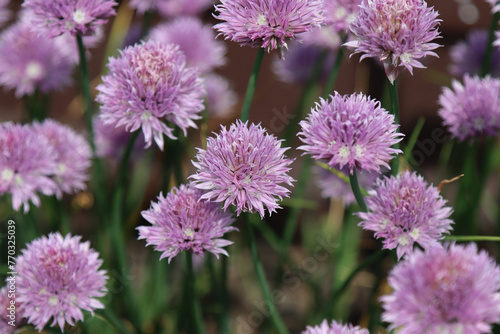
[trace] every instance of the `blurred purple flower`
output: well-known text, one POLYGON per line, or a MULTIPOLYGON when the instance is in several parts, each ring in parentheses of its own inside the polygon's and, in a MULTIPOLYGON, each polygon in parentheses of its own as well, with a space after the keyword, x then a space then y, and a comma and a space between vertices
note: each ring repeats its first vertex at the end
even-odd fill
POLYGON ((199 77, 196 69, 186 67, 185 57, 176 45, 172 44, 166 45, 156 41, 150 41, 125 48, 117 58, 110 58, 108 66, 109 70, 108 74, 102 77, 103 83, 97 87, 98 94, 95 100, 101 104, 101 118, 105 124, 113 124, 117 127, 124 125, 127 131, 133 132, 141 128, 148 148, 154 139, 159 148, 163 150, 164 142, 163 133, 172 139, 176 139, 171 128, 164 121, 168 121, 178 126, 185 134, 188 127, 197 127, 193 121, 202 118, 199 114, 203 109, 203 99, 205 92, 203 85, 203 80, 199 77))
POLYGON ((224 202, 224 211, 231 205, 235 205, 238 216, 242 211, 259 212, 260 216, 264 216, 264 205, 268 210, 270 214, 280 207, 277 203, 277 198, 288 197, 290 190, 280 184, 284 183, 292 187, 292 179, 288 174, 292 160, 285 157, 284 152, 289 148, 281 148, 281 141, 269 134, 259 125, 244 123, 239 120, 228 129, 221 125, 221 132, 214 137, 208 137, 207 150, 199 149, 193 164, 198 170, 196 174, 190 176, 197 188, 209 191, 200 197, 209 201, 224 202))
POLYGON ((139 235, 138 239, 146 239, 146 246, 154 245, 155 250, 162 252, 160 260, 167 257, 169 262, 181 251, 187 251, 201 256, 206 251, 213 253, 218 258, 219 253, 228 256, 227 251, 222 247, 229 246, 232 242, 221 238, 227 233, 238 229, 230 225, 235 221, 231 213, 222 211, 218 203, 209 202, 202 199, 203 191, 195 188, 192 184, 181 185, 178 189, 174 187, 165 198, 161 193, 157 198, 159 202, 152 202, 149 210, 142 211, 142 215, 152 226, 138 226, 139 235))
POLYGON ((396 177, 378 179, 375 188, 369 191, 369 196, 365 198, 369 212, 357 212, 362 221, 358 224, 367 230, 374 231, 374 235, 377 239, 383 238, 383 249, 397 249, 397 255, 400 259, 404 254, 412 254, 414 243, 418 243, 424 249, 439 245, 438 240, 444 238, 443 234, 450 232, 452 222, 449 217, 453 209, 444 205, 448 202, 442 198, 437 188, 427 183, 422 176, 406 171, 396 177))
POLYGON ((55 193, 58 198, 62 197, 63 192, 70 194, 86 189, 85 182, 89 179, 88 170, 90 168, 92 155, 90 146, 86 139, 69 127, 52 120, 46 120, 42 123, 35 123, 32 128, 38 136, 46 138, 50 145, 54 147, 56 155, 55 162, 57 165, 57 172, 51 177, 57 185, 55 193))
POLYGON ((152 29, 149 36, 151 40, 158 41, 165 44, 171 43, 177 44, 186 57, 186 64, 190 67, 197 67, 200 72, 205 73, 225 64, 225 58, 226 48, 224 43, 216 40, 212 27, 208 25, 204 25, 200 19, 193 17, 180 17, 171 22, 160 25, 152 29))
POLYGON ((157 9, 160 15, 166 18, 171 18, 183 16, 196 16, 202 13, 210 8, 216 0, 159 0, 157 5, 157 9))
POLYGON ((444 247, 429 248, 424 252, 417 250, 392 270, 388 278, 389 284, 393 291, 390 295, 385 295, 381 299, 384 310, 382 317, 383 321, 390 323, 389 331, 396 328, 399 334, 416 334, 429 333, 452 334, 462 333, 471 334, 491 333, 491 324, 500 322, 500 269, 493 259, 484 251, 478 252, 476 244, 460 245, 451 244, 444 247))
POLYGON ((425 68, 419 59, 428 56, 438 56, 432 50, 439 48, 439 44, 429 43, 440 36, 437 27, 441 20, 437 19, 438 12, 428 7, 426 2, 422 0, 363 0, 360 6, 360 11, 350 26, 350 30, 355 36, 356 40, 349 42, 344 45, 355 49, 354 54, 362 53, 360 60, 370 57, 380 61, 384 64, 386 75, 392 84, 405 67, 413 75, 413 68, 425 68))
POLYGON ((0 314, 0 334, 13 334, 18 328, 22 322, 22 318, 20 315, 22 311, 19 307, 19 303, 16 297, 16 276, 9 276, 6 281, 7 281, 7 285, 0 289, 0 307, 2 311, 0 314), (16 319, 10 318, 12 314, 16 319), (8 290, 8 286, 12 286, 12 288, 8 290), (13 278, 13 281, 10 280, 13 278))
MULTIPOLYGON (((94 132, 96 147, 96 155, 101 158, 110 157, 120 160, 123 155, 125 147, 126 146, 131 135, 131 133, 125 130, 125 126, 124 125, 116 127, 112 124, 105 124, 99 117, 95 117, 93 121, 95 134, 94 132)), ((143 137, 138 137, 134 143, 133 154, 136 154, 142 152, 145 144, 143 137)))
POLYGON ((230 83, 223 77, 216 74, 210 73, 205 76, 206 91, 207 91, 206 99, 207 109, 211 116, 220 117, 226 117, 231 114, 232 111, 237 102, 237 94, 231 87, 230 83))
POLYGON ((104 296, 107 292, 106 285, 107 278, 105 270, 99 270, 102 264, 102 260, 98 259, 99 254, 90 248, 89 242, 80 242, 82 236, 73 236, 69 234, 64 237, 58 232, 36 239, 28 244, 17 259, 16 270, 18 274, 16 284, 18 295, 17 299, 23 311, 23 316, 40 331, 53 318, 51 327, 58 325, 63 330, 66 322, 73 327, 76 321, 83 321, 82 309, 88 311, 93 315, 95 309, 105 307, 97 298, 104 296))
POLYGON ((465 75, 462 84, 454 79, 452 83, 452 89, 444 87, 439 98, 440 108, 438 112, 439 116, 443 119, 443 123, 448 129, 453 137, 463 141, 468 138, 484 136, 496 136, 500 128, 500 80, 488 76, 484 78, 473 76, 465 75))
POLYGON ((12 14, 8 7, 9 7, 10 0, 0 0, 0 27, 1 27, 11 18, 12 14))
MULTIPOLYGON (((322 51, 322 50, 315 46, 308 44, 295 42, 291 42, 288 50, 283 53, 283 57, 277 57, 273 59, 272 65, 272 69, 278 80, 290 83, 300 83, 305 84, 310 79, 322 51)), ((323 63, 319 78, 324 78, 333 66, 334 59, 330 51, 323 63)))
POLYGON ((338 33, 347 33, 349 29, 349 25, 355 20, 356 16, 360 9, 359 5, 361 4, 362 0, 324 0, 325 20, 325 24, 331 27, 338 33))
POLYGON ((301 333, 304 334, 369 334, 368 330, 359 328, 360 327, 349 324, 343 325, 333 320, 329 326, 326 318, 320 325, 312 327, 313 326, 307 326, 306 330, 301 333))
POLYGON ((135 9, 141 15, 148 11, 154 11, 157 9, 158 3, 162 0, 130 0, 128 4, 131 8, 135 9))
POLYGON ((40 192, 46 195, 52 195, 56 192, 57 186, 51 177, 57 173, 57 164, 56 159, 57 155, 53 146, 49 143, 47 139, 38 135, 29 125, 21 125, 8 122, 0 124, 0 195, 8 193, 12 196, 12 207, 18 212, 23 204, 25 214, 29 211, 30 205, 30 201, 36 206, 40 206, 40 199, 37 192, 40 192))
POLYGON ((33 94, 37 89, 44 93, 47 93, 61 88, 68 85, 72 82, 72 73, 75 63, 68 53, 61 52, 62 41, 58 39, 53 39, 41 34, 35 29, 29 20, 22 19, 17 23, 11 26, 0 34, 0 84, 10 89, 15 89, 15 93, 16 97, 20 97, 33 94))
POLYGON ((305 151, 315 159, 325 160, 330 167, 342 169, 345 165, 352 174, 355 166, 359 170, 376 171, 380 172, 380 167, 383 166, 389 169, 388 163, 394 154, 398 154, 402 151, 390 147, 402 140, 403 134, 396 132, 399 125, 394 124, 394 117, 381 107, 379 102, 362 94, 340 95, 336 91, 330 102, 321 98, 306 119, 300 122, 302 131, 297 133, 304 145, 297 148, 305 151))
MULTIPOLYGON (((329 198, 337 200, 342 200, 343 204, 347 206, 355 202, 355 198, 349 183, 341 179, 329 170, 317 166, 315 170, 317 184, 321 190, 321 196, 324 198, 329 198)), ((382 175, 377 172, 372 172, 362 171, 357 174, 359 183, 361 187, 367 190, 373 188, 376 179, 382 175)), ((349 172, 347 168, 343 168, 343 169, 338 172, 345 174, 347 178, 349 172)))
POLYGON ((269 51, 279 48, 282 53, 284 48, 287 48, 287 40, 294 38, 298 34, 311 30, 313 27, 318 26, 323 22, 323 4, 322 0, 221 0, 221 4, 214 6, 219 14, 214 17, 225 22, 215 24, 214 29, 218 30, 220 34, 225 36, 225 39, 229 39, 243 46, 248 45, 254 47, 261 47, 269 51))
POLYGON ((98 27, 105 24, 109 18, 115 14, 113 7, 118 4, 113 0, 102 0, 98 1, 94 0, 24 0, 23 7, 31 11, 35 14, 33 24, 39 29, 46 31, 49 37, 54 37, 65 33, 69 33, 74 36, 77 35, 93 35, 98 27))
MULTIPOLYGON (((452 62, 449 67, 451 74, 457 77, 462 78, 465 74, 474 75, 480 75, 482 70, 482 65, 488 41, 488 31, 483 29, 484 30, 474 30, 467 33, 465 41, 460 41, 450 48, 450 55, 452 62)), ((495 76, 500 76, 500 50, 494 47, 490 64, 491 74, 495 76)))

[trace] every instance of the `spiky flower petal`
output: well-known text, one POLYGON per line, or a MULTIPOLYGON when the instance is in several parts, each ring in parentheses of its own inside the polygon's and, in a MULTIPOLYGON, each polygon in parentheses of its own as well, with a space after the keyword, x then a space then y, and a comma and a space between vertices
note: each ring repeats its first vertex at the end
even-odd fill
POLYGON ((355 20, 351 23, 350 28, 356 39, 344 45, 354 48, 356 53, 362 53, 360 60, 370 57, 382 62, 387 76, 392 84, 405 67, 413 75, 413 68, 426 68, 419 60, 427 56, 438 56, 433 50, 441 45, 430 42, 439 37, 438 26, 441 20, 437 19, 438 13, 433 8, 429 8, 424 0, 363 0, 355 20))
POLYGON ((12 198, 12 206, 14 210, 19 211, 22 204, 25 213, 29 211, 30 205, 30 201, 36 206, 40 206, 40 199, 38 193, 42 193, 46 195, 52 195, 56 192, 57 186, 52 178, 57 172, 57 164, 56 160, 57 154, 54 148, 46 138, 40 136, 28 125, 21 125, 8 122, 0 124, 0 195, 8 193, 12 198))
POLYGON ((292 160, 285 157, 284 153, 288 148, 281 148, 281 141, 274 136, 269 134, 259 125, 245 123, 238 121, 227 129, 221 126, 221 132, 214 137, 208 137, 207 150, 199 149, 196 157, 197 161, 192 163, 198 170, 196 174, 190 176, 196 187, 207 191, 201 198, 209 201, 224 202, 224 211, 231 205, 235 205, 238 216, 242 211, 257 212, 263 217, 265 208, 271 213, 280 208, 276 199, 289 196, 290 190, 280 184, 284 183, 291 186, 293 180, 288 174, 292 160))
POLYGON ((350 324, 343 325, 333 320, 329 326, 326 318, 320 325, 312 327, 313 326, 307 326, 306 330, 301 333, 304 334, 369 334, 368 330, 362 329, 358 326, 354 326, 350 324))
POLYGON ((484 251, 478 251, 476 244, 460 245, 451 244, 441 248, 430 248, 424 252, 417 250, 406 259, 398 264, 390 273, 388 280, 393 292, 380 298, 384 309, 381 320, 390 323, 389 331, 395 328, 398 334, 456 334, 460 333, 473 334, 491 333, 491 324, 500 322, 500 269, 493 259, 484 251))
POLYGON ((58 232, 36 239, 28 244, 26 249, 22 249, 22 254, 17 258, 16 269, 18 276, 16 284, 20 306, 23 310, 23 315, 27 318, 29 323, 34 324, 39 331, 52 319, 51 327, 57 325, 63 330, 66 323, 74 327, 76 321, 83 321, 83 310, 89 311, 93 315, 95 309, 105 307, 97 298, 104 296, 107 292, 106 285, 107 276, 105 270, 99 270, 103 262, 98 258, 99 254, 91 248, 89 242, 80 242, 82 236, 73 236, 69 234, 64 237, 58 232))
POLYGON ((500 129, 500 80, 489 76, 482 78, 475 76, 464 75, 463 84, 456 80, 452 82, 452 88, 444 87, 439 98, 440 109, 438 113, 443 120, 444 125, 448 128, 453 137, 463 141, 468 138, 473 138, 483 136, 495 136, 500 129))
POLYGON ((450 233, 452 221, 448 219, 452 211, 450 207, 445 206, 446 202, 441 196, 437 188, 427 183, 422 176, 406 171, 396 177, 378 179, 375 188, 369 191, 369 196, 365 198, 369 212, 357 212, 362 221, 358 224, 367 230, 374 231, 375 238, 383 238, 383 249, 397 249, 398 258, 413 252, 413 247, 416 242, 424 249, 438 245, 438 240, 444 238, 443 234, 450 233))
POLYGON ((124 125, 126 130, 132 132, 141 128, 148 148, 154 139, 159 148, 163 150, 164 142, 163 134, 172 139, 176 139, 171 128, 166 124, 166 120, 178 126, 185 134, 188 127, 197 127, 193 121, 202 118, 199 114, 203 109, 203 99, 205 92, 203 81, 199 76, 196 69, 186 67, 185 57, 175 44, 165 44, 155 41, 149 41, 144 43, 131 46, 120 52, 120 56, 116 58, 110 58, 108 66, 110 72, 102 78, 103 83, 97 87, 98 93, 96 99, 101 105, 101 118, 105 124, 113 124, 117 127, 124 125))
POLYGON ((222 211, 219 204, 202 200, 204 192, 196 188, 191 184, 181 185, 178 189, 174 187, 165 198, 161 193, 157 198, 159 202, 152 202, 149 210, 143 211, 142 216, 153 226, 141 226, 137 228, 139 232, 139 239, 146 239, 148 245, 153 245, 157 251, 163 252, 160 259, 167 257, 169 262, 181 251, 187 251, 199 255, 207 251, 217 256, 221 254, 228 256, 227 251, 223 248, 233 243, 222 238, 224 234, 238 229, 230 225, 235 221, 231 213, 222 211))
POLYGON ((402 140, 403 134, 397 132, 398 125, 394 123, 394 117, 381 107, 379 102, 361 94, 341 95, 336 92, 334 96, 330 96, 331 102, 320 98, 320 102, 311 111, 305 120, 300 122, 302 131, 297 133, 304 144, 298 148, 305 151, 315 159, 326 160, 330 167, 343 169, 345 165, 351 174, 355 168, 363 170, 380 172, 380 166, 391 168, 388 164, 394 154, 398 154, 402 151, 390 147, 402 140))
POLYGON ((287 48, 287 40, 293 38, 298 34, 311 30, 313 27, 318 26, 323 22, 323 2, 320 0, 221 0, 221 4, 214 6, 219 14, 214 17, 225 22, 216 24, 214 28, 224 35, 225 39, 229 39, 242 45, 248 45, 254 47, 260 47, 270 51, 276 49, 287 48))
POLYGON ((197 67, 200 72, 205 73, 209 72, 220 66, 225 64, 225 58, 226 48, 223 42, 216 40, 212 27, 208 25, 204 25, 200 19, 192 17, 180 17, 171 22, 157 26, 150 33, 150 39, 166 44, 170 43, 177 44, 186 57, 186 64, 190 67, 197 67))
POLYGON ((42 123, 34 123, 33 130, 41 137, 45 137, 55 150, 56 156, 55 161, 57 165, 57 171, 52 177, 57 185, 56 196, 60 198, 64 192, 69 194, 86 189, 85 182, 89 179, 88 174, 88 170, 91 165, 91 159, 92 155, 90 146, 86 139, 69 127, 52 120, 46 120, 42 123))
POLYGON ((49 37, 53 37, 68 33, 75 35, 93 35, 98 27, 106 23, 109 18, 115 14, 113 7, 118 4, 113 0, 49 0, 24 0, 23 7, 31 11, 35 14, 33 24, 39 29, 46 31, 49 37))

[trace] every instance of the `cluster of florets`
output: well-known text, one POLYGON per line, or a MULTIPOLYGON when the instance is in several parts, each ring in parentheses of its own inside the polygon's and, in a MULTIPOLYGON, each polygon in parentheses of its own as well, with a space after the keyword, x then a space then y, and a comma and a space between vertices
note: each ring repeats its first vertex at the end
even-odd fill
POLYGON ((330 325, 328 323, 326 319, 319 325, 315 326, 307 326, 306 330, 301 333, 304 334, 369 334, 368 329, 363 329, 358 326, 354 326, 350 324, 346 324, 344 325, 333 320, 330 325))
POLYGON ((85 189, 85 182, 88 178, 87 170, 90 166, 91 152, 89 145, 82 135, 77 134, 70 127, 48 120, 40 124, 28 125, 22 125, 11 123, 4 123, 0 125, 0 194, 10 194, 12 198, 12 207, 18 211, 23 206, 25 212, 29 211, 30 201, 38 207, 40 204, 39 193, 46 195, 56 195, 61 198, 63 192, 72 193, 85 189))

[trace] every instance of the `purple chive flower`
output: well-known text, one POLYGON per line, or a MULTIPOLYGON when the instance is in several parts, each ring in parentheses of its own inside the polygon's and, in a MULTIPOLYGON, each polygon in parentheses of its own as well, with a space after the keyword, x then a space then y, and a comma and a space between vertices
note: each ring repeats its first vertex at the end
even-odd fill
POLYGON ((34 123, 33 130, 41 137, 45 137, 54 148, 56 153, 55 162, 57 165, 57 171, 52 177, 57 184, 57 188, 55 193, 58 198, 62 197, 63 192, 70 194, 86 189, 85 182, 89 179, 88 174, 88 169, 90 168, 92 155, 90 146, 85 138, 69 127, 52 120, 46 120, 42 123, 34 123))
POLYGON ((230 126, 229 130, 222 126, 221 132, 214 137, 209 137, 206 150, 198 149, 197 161, 192 164, 198 169, 197 173, 190 177, 198 189, 207 190, 200 198, 217 202, 224 202, 224 211, 231 205, 235 205, 238 216, 242 211, 257 212, 263 217, 266 206, 270 214, 280 207, 277 203, 277 198, 288 197, 290 192, 282 183, 291 186, 293 180, 288 174, 292 160, 285 157, 284 152, 289 148, 281 148, 281 141, 269 134, 259 125, 244 123, 239 120, 230 126))
POLYGON ((203 99, 205 92, 203 81, 199 76, 196 69, 186 67, 185 57, 176 45, 172 44, 166 45, 156 41, 149 41, 142 44, 137 44, 124 49, 117 58, 110 58, 108 66, 110 72, 102 78, 103 83, 97 87, 98 94, 95 100, 101 104, 101 117, 105 124, 113 124, 117 127, 124 126, 127 131, 133 132, 141 128, 148 148, 154 139, 159 148, 163 151, 164 142, 163 133, 172 139, 176 139, 171 128, 165 122, 171 122, 180 128, 185 134, 188 127, 197 127, 193 121, 202 118, 199 114, 203 109, 203 99))
POLYGON ((0 27, 2 27, 10 18, 12 14, 8 7, 10 2, 10 0, 0 0, 0 27))
POLYGON ((387 76, 392 84, 405 67, 413 75, 413 68, 426 68, 419 60, 425 56, 438 56, 433 50, 441 45, 430 42, 439 37, 438 26, 441 20, 437 19, 438 12, 428 7, 426 2, 422 0, 363 0, 355 20, 351 23, 350 28, 356 39, 344 45, 355 48, 355 53, 362 53, 360 60, 370 57, 382 62, 387 76))
POLYGON ((166 18, 171 18, 183 16, 197 16, 201 14, 212 6, 215 1, 213 0, 159 0, 157 4, 157 9, 160 15, 166 18))
POLYGON ((142 216, 153 226, 141 226, 137 228, 139 232, 139 239, 146 239, 146 246, 154 245, 155 250, 162 252, 160 260, 167 257, 169 262, 181 251, 188 251, 194 254, 201 255, 207 251, 212 253, 218 258, 219 253, 228 256, 227 252, 223 247, 230 245, 231 241, 222 239, 225 233, 238 230, 231 225, 234 221, 231 213, 222 211, 219 204, 202 200, 203 191, 195 188, 191 183, 187 185, 181 185, 178 189, 174 187, 165 198, 161 193, 157 198, 159 202, 152 202, 150 210, 142 211, 142 216))
POLYGON ((374 235, 377 239, 383 238, 383 249, 397 249, 397 255, 400 259, 404 254, 412 254, 415 242, 425 249, 439 245, 438 240, 444 238, 443 234, 450 233, 452 221, 448 219, 453 209, 444 205, 448 202, 442 198, 437 188, 427 183, 422 176, 406 171, 396 177, 378 179, 375 188, 369 191, 369 196, 365 198, 369 212, 357 212, 362 221, 358 224, 367 230, 374 231, 374 235))
MULTIPOLYGON (((93 121, 96 150, 96 155, 101 158, 110 157, 117 159, 117 160, 122 158, 125 148, 132 133, 126 131, 124 126, 115 127, 113 124, 105 124, 99 117, 95 117, 93 121)), ((138 137, 134 143, 133 154, 142 153, 145 143, 142 137, 138 137)))
POLYGON ((310 30, 314 27, 319 26, 323 21, 323 4, 322 0, 221 0, 221 4, 214 6, 219 14, 214 17, 225 22, 217 24, 213 27, 228 39, 238 43, 243 46, 248 45, 254 47, 261 47, 269 51, 276 49, 283 51, 283 48, 287 48, 287 40, 294 38, 297 34, 305 32, 310 30))
POLYGON ((203 24, 200 19, 193 17, 181 17, 169 23, 160 25, 153 29, 150 34, 150 39, 166 44, 170 43, 177 44, 186 57, 186 64, 190 67, 197 67, 200 72, 205 73, 225 64, 225 57, 226 49, 225 44, 215 39, 215 35, 211 26, 203 24))
POLYGON ((148 11, 155 11, 158 5, 158 3, 162 0, 130 0, 129 5, 129 6, 137 11, 141 15, 148 11))
POLYGON ((390 295, 385 295, 381 299, 384 310, 381 318, 390 324, 389 330, 396 329, 399 334, 420 334, 425 333, 456 334, 461 333, 472 334, 491 333, 491 324, 500 322, 500 269, 493 259, 484 251, 478 251, 476 244, 461 245, 451 244, 441 248, 430 248, 424 252, 417 250, 404 261, 396 265, 389 275, 388 281, 393 291, 390 295))
MULTIPOLYGON (((347 206, 355 202, 356 200, 350 186, 349 182, 343 180, 329 170, 317 166, 315 171, 317 184, 321 191, 321 196, 324 198, 328 198, 336 200, 341 200, 345 206, 347 206)), ((367 190, 372 188, 377 178, 378 178, 382 175, 377 172, 372 172, 362 171, 357 175, 360 186, 367 190)), ((338 172, 345 174, 347 178, 349 172, 346 167, 338 172)))
POLYGON ((103 262, 98 258, 99 254, 91 248, 89 242, 80 242, 82 236, 73 236, 69 234, 64 237, 58 232, 32 241, 17 259, 16 270, 18 274, 16 284, 20 306, 23 310, 24 317, 40 331, 52 319, 51 328, 57 324, 63 331, 66 322, 73 327, 76 321, 83 321, 82 309, 88 311, 93 315, 95 309, 105 307, 97 298, 104 296, 107 292, 106 285, 107 278, 105 270, 99 270, 103 262))
POLYGON ((22 311, 19 307, 19 303, 16 297, 16 276, 9 276, 6 281, 7 285, 0 289, 0 306, 1 310, 0 317, 0 334, 11 334, 15 332, 17 328, 21 325, 22 321, 21 312, 22 311))
POLYGON ((66 86, 72 82, 72 72, 75 64, 72 60, 69 54, 59 52, 62 41, 50 38, 42 34, 32 27, 32 22, 23 19, 5 30, 0 36, 0 84, 10 89, 15 89, 15 93, 17 97, 33 94, 37 89, 44 93, 59 89, 66 86), (53 56, 57 53, 57 57, 53 56))
MULTIPOLYGON (((471 31, 466 35, 466 39, 455 44, 450 50, 450 55, 452 62, 449 67, 451 74, 461 78, 466 74, 473 75, 477 75, 481 74, 483 61, 488 41, 488 31, 483 29, 481 30, 475 30, 471 31)), ((494 47, 490 64, 491 73, 495 76, 500 76, 500 50, 494 47)))
POLYGON ((340 95, 336 91, 330 102, 321 98, 319 103, 311 111, 306 120, 300 122, 302 130, 298 135, 304 144, 298 148, 305 151, 315 159, 325 160, 331 168, 348 168, 350 173, 353 173, 354 167, 363 170, 380 172, 380 166, 390 169, 388 162, 392 159, 392 155, 398 154, 402 151, 390 147, 402 140, 403 134, 396 132, 399 125, 394 124, 394 117, 381 107, 379 102, 362 94, 340 95))
POLYGON ((230 83, 223 77, 216 74, 210 73, 205 76, 206 89, 207 93, 206 98, 206 103, 208 111, 211 116, 220 117, 224 118, 231 114, 232 111, 237 102, 237 94, 231 87, 230 83))
POLYGON ((57 173, 56 153, 54 148, 47 139, 38 135, 30 126, 14 124, 9 122, 0 124, 0 195, 10 194, 12 198, 12 207, 18 212, 23 204, 25 214, 29 211, 30 205, 30 201, 36 206, 40 206, 40 200, 38 192, 48 195, 53 195, 56 191, 57 187, 51 176, 57 173))
POLYGON ((356 16, 360 9, 359 5, 361 4, 362 0, 324 0, 325 20, 325 24, 331 27, 338 33, 347 33, 349 29, 350 24, 355 20, 356 16))
POLYGON ((463 79, 463 84, 455 80, 452 83, 452 89, 445 87, 439 97, 440 108, 438 113, 443 120, 443 124, 448 128, 452 136, 462 141, 468 138, 472 138, 482 136, 493 136, 497 135, 500 128, 500 80, 488 76, 484 78, 466 75, 463 79))
MULTIPOLYGON (((300 83, 305 84, 310 79, 316 64, 316 62, 322 51, 318 47, 305 43, 291 42, 288 50, 283 53, 284 57, 277 57, 273 60, 272 69, 277 78, 281 81, 289 83, 300 83)), ((323 78, 327 75, 333 66, 334 58, 329 52, 321 70, 320 77, 323 78)))
POLYGON ((302 334, 369 334, 368 330, 359 328, 360 327, 349 324, 343 325, 333 320, 329 326, 326 318, 321 324, 313 327, 311 326, 307 326, 305 331, 302 332, 302 334))
POLYGON ((23 7, 31 11, 35 14, 33 24, 38 28, 46 31, 49 37, 53 37, 68 33, 74 36, 79 35, 84 36, 89 35, 93 35, 98 27, 105 24, 109 18, 115 14, 113 7, 118 4, 113 0, 102 0, 98 1, 92 0, 24 0, 23 7))

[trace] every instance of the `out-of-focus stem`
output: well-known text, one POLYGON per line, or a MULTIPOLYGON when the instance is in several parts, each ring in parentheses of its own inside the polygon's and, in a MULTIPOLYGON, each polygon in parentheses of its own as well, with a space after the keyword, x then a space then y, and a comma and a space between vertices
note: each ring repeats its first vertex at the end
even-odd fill
POLYGON ((257 80, 260 70, 265 50, 264 48, 258 48, 257 54, 254 63, 251 74, 249 79, 245 96, 240 117, 241 121, 245 122, 248 120, 251 106, 256 86, 257 80))
MULTIPOLYGON (((390 112, 394 115, 394 120, 396 124, 399 124, 399 107, 398 92, 397 88, 398 80, 396 80, 392 83, 389 82, 388 88, 389 86, 389 91, 391 103, 391 108, 390 112)), ((399 162, 398 155, 392 159, 391 163, 391 167, 392 175, 397 176, 399 169, 399 162)), ((400 144, 396 143, 392 148, 398 149, 400 148, 400 144)))
POLYGON ((356 168, 354 168, 352 174, 349 174, 349 176, 351 188, 358 204, 363 212, 367 212, 367 207, 363 196, 360 188, 357 176, 356 168))

